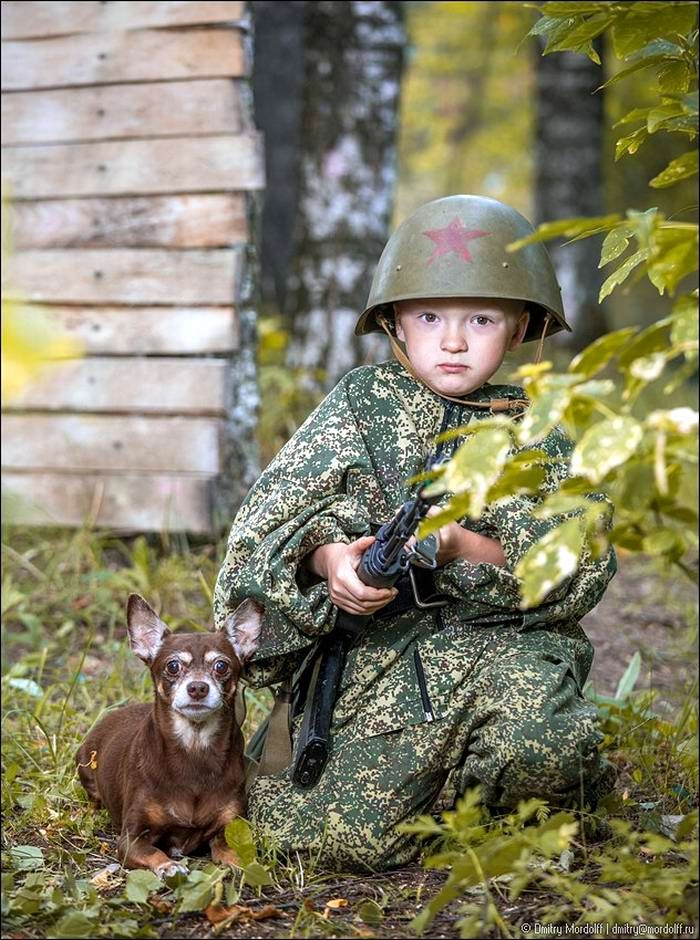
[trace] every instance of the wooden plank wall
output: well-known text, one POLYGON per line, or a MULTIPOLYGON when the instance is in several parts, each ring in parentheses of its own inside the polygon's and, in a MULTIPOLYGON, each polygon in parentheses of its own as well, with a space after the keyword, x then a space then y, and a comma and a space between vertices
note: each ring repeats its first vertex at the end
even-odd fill
POLYGON ((42 309, 62 329, 78 337, 86 351, 83 359, 54 364, 3 409, 3 490, 20 498, 12 520, 29 524, 96 525, 122 530, 184 529, 196 533, 212 532, 214 492, 228 471, 226 438, 236 434, 234 410, 235 363, 240 344, 237 286, 252 275, 245 267, 263 172, 261 142, 252 122, 247 83, 246 3, 240 2, 2 2, 2 162, 12 253, 3 273, 3 296, 42 309))

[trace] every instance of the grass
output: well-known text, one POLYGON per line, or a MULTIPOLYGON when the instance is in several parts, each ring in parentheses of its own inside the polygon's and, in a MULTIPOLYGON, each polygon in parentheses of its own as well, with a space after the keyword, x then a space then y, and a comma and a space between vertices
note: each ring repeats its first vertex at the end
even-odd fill
MULTIPOLYGON (((425 864, 374 878, 328 875, 311 859, 278 857, 271 845, 254 845, 246 826, 230 833, 243 852, 241 869, 222 870, 204 858, 192 859, 190 874, 161 885, 147 872, 124 872, 115 861, 115 833, 105 812, 93 812, 76 780, 73 759, 80 740, 103 711, 129 700, 149 700, 151 693, 149 673, 126 648, 124 604, 130 590, 143 594, 175 629, 196 630, 211 626, 211 595, 224 545, 161 537, 124 539, 107 532, 5 531, 3 550, 3 918, 8 937, 364 936, 415 936, 420 925, 443 936, 524 936, 523 923, 653 924, 661 937, 663 925, 696 923, 697 710, 692 689, 675 715, 660 717, 654 711, 653 692, 636 693, 634 659, 615 696, 598 700, 606 736, 605 747, 621 775, 617 793, 584 829, 575 814, 554 815, 537 802, 500 821, 485 821, 473 795, 454 812, 416 824, 426 840, 425 864)), ((270 706, 267 692, 248 697, 248 733, 270 706)))

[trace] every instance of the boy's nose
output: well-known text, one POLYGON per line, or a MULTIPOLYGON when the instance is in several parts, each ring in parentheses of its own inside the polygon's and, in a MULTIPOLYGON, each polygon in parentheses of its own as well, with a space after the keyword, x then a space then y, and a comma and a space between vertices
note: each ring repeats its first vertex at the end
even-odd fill
POLYGON ((468 347, 466 336, 462 330, 450 330, 443 334, 441 346, 443 350, 453 352, 465 351, 468 347))

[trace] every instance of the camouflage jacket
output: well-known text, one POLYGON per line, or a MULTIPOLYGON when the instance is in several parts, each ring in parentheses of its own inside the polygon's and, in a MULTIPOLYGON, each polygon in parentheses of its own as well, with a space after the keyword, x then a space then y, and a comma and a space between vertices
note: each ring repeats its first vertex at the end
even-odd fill
MULTIPOLYGON (((448 402, 417 381, 396 361, 352 370, 321 403, 267 467, 249 493, 232 526, 227 553, 217 581, 214 602, 216 624, 220 627, 227 614, 245 597, 254 597, 266 607, 261 645, 247 669, 248 681, 259 687, 290 676, 319 636, 333 628, 336 611, 329 599, 325 582, 314 582, 303 576, 299 562, 317 546, 332 542, 349 542, 378 529, 412 493, 406 481, 423 470, 427 456, 435 451, 434 437, 443 429, 459 427, 488 416, 490 411, 448 402)), ((538 608, 520 611, 518 581, 512 572, 525 551, 559 521, 533 518, 534 499, 517 496, 489 507, 479 521, 463 520, 461 524, 500 540, 507 560, 506 567, 458 560, 438 571, 435 585, 453 601, 441 611, 437 628, 449 632, 517 625, 519 629, 549 630, 555 647, 560 637, 563 654, 582 685, 591 663, 591 652, 578 640, 571 648, 571 627, 598 602, 616 567, 613 552, 597 562, 586 558, 576 574, 557 587, 538 608)), ((355 661, 354 680, 369 682, 403 657, 414 637, 436 631, 436 613, 416 610, 378 623, 373 631, 365 670, 362 642, 350 654, 355 661)), ((553 488, 566 471, 572 442, 556 429, 537 445, 552 457, 547 488, 553 488)), ((523 397, 522 388, 486 384, 468 397, 476 401, 523 397)))

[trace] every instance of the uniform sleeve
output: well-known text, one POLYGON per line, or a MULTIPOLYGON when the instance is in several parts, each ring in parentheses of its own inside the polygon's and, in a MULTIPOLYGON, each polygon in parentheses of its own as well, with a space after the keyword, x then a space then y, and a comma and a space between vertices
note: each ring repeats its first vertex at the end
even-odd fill
POLYGON ((249 493, 234 522, 228 540, 227 553, 219 573, 214 598, 214 611, 217 628, 243 598, 255 598, 265 609, 261 643, 252 664, 307 648, 318 634, 331 630, 336 612, 329 599, 325 582, 314 584, 300 574, 300 563, 316 546, 333 542, 349 542, 369 532, 370 524, 366 507, 347 493, 347 479, 352 469, 368 467, 369 459, 342 381, 310 416, 271 463, 249 493))
MULTIPOLYGON (((485 563, 475 565, 465 560, 458 560, 445 567, 438 578, 438 589, 466 602, 462 607, 466 619, 490 621, 512 617, 520 619, 524 627, 564 620, 579 620, 598 603, 616 570, 616 559, 613 549, 597 560, 585 552, 576 572, 553 589, 539 607, 520 612, 519 580, 513 573, 519 561, 535 543, 563 521, 562 515, 540 520, 533 514, 542 500, 523 496, 516 496, 489 507, 479 522, 479 532, 500 540, 506 560, 505 568, 485 563)), ((569 459, 574 444, 559 431, 555 429, 540 446, 551 458, 544 490, 552 492, 567 476, 569 459)), ((591 499, 608 502, 602 494, 594 494, 591 499)))

